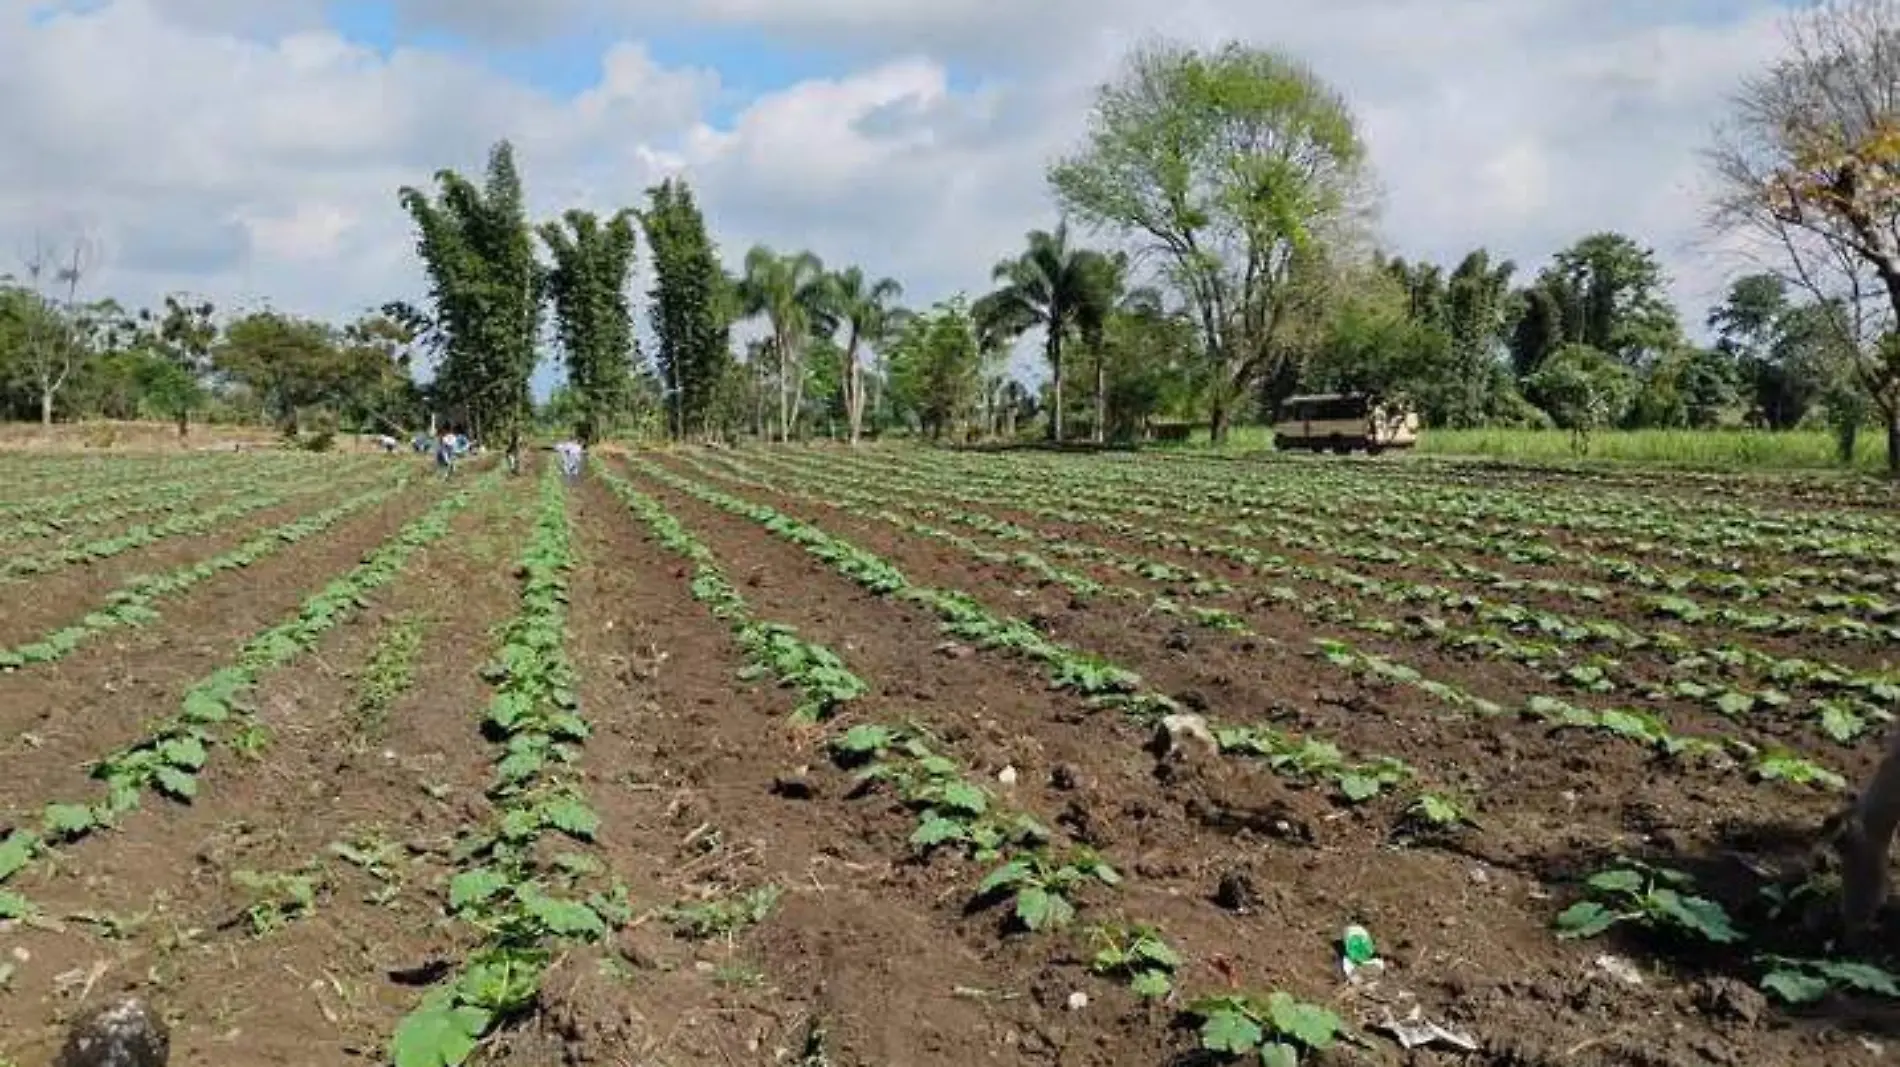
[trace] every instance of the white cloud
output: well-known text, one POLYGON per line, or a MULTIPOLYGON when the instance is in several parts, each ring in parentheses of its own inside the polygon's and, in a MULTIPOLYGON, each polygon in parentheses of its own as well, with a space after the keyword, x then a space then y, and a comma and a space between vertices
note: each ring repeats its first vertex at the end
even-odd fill
POLYGON ((0 261, 39 228, 84 226, 100 237, 109 261, 96 284, 136 303, 173 288, 336 315, 423 290, 395 190, 445 166, 473 172, 496 137, 516 140, 536 213, 632 205, 660 174, 683 171, 692 180, 729 260, 760 240, 898 277, 918 301, 985 285, 990 264, 1055 215, 1041 179, 1048 160, 1081 137, 1092 90, 1131 44, 1155 32, 1198 42, 1237 37, 1298 53, 1347 94, 1361 117, 1384 194, 1383 242, 1402 254, 1452 260, 1481 244, 1533 271, 1558 247, 1594 229, 1622 229, 1660 250, 1694 324, 1728 268, 1699 249, 1698 151, 1734 82, 1774 53, 1777 7, 1763 0, 1732 4, 1721 22, 1630 0, 1051 0, 1036 5, 1002 0, 562 0, 534 5, 496 0, 397 0, 405 25, 521 39, 593 29, 604 31, 599 84, 567 99, 510 79, 465 53, 408 47, 383 56, 323 28, 323 3, 216 0, 0 1, 0 261), (642 34, 701 25, 749 29, 788 46, 818 43, 837 49, 843 73, 763 95, 717 126, 706 117, 729 92, 716 71, 667 68, 639 43, 642 34))

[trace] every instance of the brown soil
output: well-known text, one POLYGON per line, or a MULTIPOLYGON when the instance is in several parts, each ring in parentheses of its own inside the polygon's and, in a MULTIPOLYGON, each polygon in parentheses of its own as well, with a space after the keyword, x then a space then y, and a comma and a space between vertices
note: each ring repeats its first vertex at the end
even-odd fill
POLYGON ((420 994, 388 976, 459 956, 453 935, 440 924, 437 891, 455 829, 485 812, 488 769, 475 727, 487 691, 477 673, 490 628, 515 611, 512 569, 524 528, 519 490, 491 495, 455 519, 450 536, 424 549, 368 611, 326 635, 318 647, 266 679, 257 694, 258 719, 271 731, 271 745, 254 761, 219 748, 201 778, 201 797, 189 807, 151 799, 116 831, 64 849, 48 875, 16 886, 65 928, 24 931, 17 943, 31 954, 15 975, 13 997, 0 1001, 0 1029, 38 1036, 20 1054, 51 1049, 63 1020, 90 1001, 122 989, 150 997, 178 1020, 173 1035, 174 1063, 312 1064, 375 1061, 394 1024, 420 994), (415 677, 377 732, 353 718, 363 668, 390 621, 411 616, 423 620, 415 677), (255 899, 231 880, 238 871, 313 874, 321 888, 315 911, 260 936, 244 913, 255 899), (387 883, 329 852, 336 842, 388 844, 399 892, 382 905, 370 901, 387 883), (115 940, 79 915, 130 921, 130 931, 115 940), (66 977, 102 968, 84 998, 66 977))
MULTIPOLYGON (((1126 540, 1095 530, 993 506, 957 505, 959 510, 988 515, 1067 543, 1106 546, 1127 558, 1161 560, 1231 582, 1233 593, 1196 596, 1176 582, 1148 579, 1087 560, 1057 559, 1063 567, 1106 584, 1234 611, 1250 625, 1255 635, 1235 637, 1154 614, 1148 599, 1127 601, 1105 598, 1086 604, 1021 567, 986 564, 959 548, 904 532, 888 522, 828 507, 809 510, 814 502, 830 503, 820 491, 786 478, 793 495, 768 489, 771 504, 847 526, 854 536, 870 537, 900 553, 935 548, 935 559, 951 569, 990 579, 1009 590, 1008 610, 1047 619, 1056 627, 1108 613, 1121 620, 1089 643, 1093 649, 1124 642, 1128 632, 1147 630, 1159 643, 1127 652, 1134 662, 1204 660, 1211 647, 1238 653, 1232 667, 1262 677, 1270 691, 1285 693, 1294 680, 1312 678, 1311 700, 1350 709, 1366 696, 1336 693, 1341 685, 1352 688, 1337 669, 1312 660, 1313 638, 1345 638, 1355 647, 1420 669, 1429 677, 1510 708, 1520 707, 1529 693, 1548 694, 1580 706, 1618 706, 1618 698, 1579 693, 1522 664, 1440 649, 1435 642, 1382 637, 1312 620, 1295 608, 1258 595, 1269 584, 1306 588, 1301 582, 1261 579, 1239 563, 1126 540)), ((1740 737, 1757 744, 1774 743, 1819 756, 1829 764, 1857 775, 1870 768, 1881 752, 1876 736, 1850 751, 1822 738, 1812 721, 1759 713, 1734 722, 1688 699, 1644 700, 1644 706, 1662 714, 1676 729, 1703 735, 1740 737)), ((1661 686, 1672 676, 1642 656, 1624 656, 1618 677, 1637 692, 1661 686)), ((1411 611, 1368 598, 1331 594, 1373 618, 1403 618, 1411 611)), ((1024 547, 960 527, 955 532, 993 551, 1015 553, 1024 547)), ((1474 724, 1476 738, 1496 757, 1498 744, 1509 741, 1492 724, 1474 724)), ((1420 710, 1459 714, 1414 691, 1408 701, 1420 710)), ((1351 721, 1325 727, 1327 736, 1342 737, 1354 728, 1351 721)), ((1396 686, 1381 686, 1383 702, 1408 699, 1396 686)), ((1627 744, 1610 738, 1577 738, 1577 744, 1627 744)), ((1522 738, 1535 750, 1544 742, 1527 731, 1522 738)), ((1191 688, 1203 700, 1215 698, 1210 690, 1191 688)), ((1216 672, 1215 690, 1232 685, 1216 672)), ((921 501, 942 506, 950 502, 923 497, 921 501)))
MULTIPOLYGON (((1519 706, 1527 693, 1546 693, 1582 706, 1616 706, 1619 697, 1600 697, 1563 686, 1529 667, 1468 653, 1444 652, 1434 643, 1380 637, 1339 627, 1314 629, 1291 607, 1259 597, 1268 585, 1293 589, 1309 599, 1337 600, 1370 617, 1399 620, 1421 611, 1296 577, 1266 577, 1233 560, 1121 536, 1102 529, 991 504, 968 504, 921 496, 914 499, 997 518, 1061 541, 1102 546, 1130 558, 1151 559, 1196 570, 1232 584, 1234 592, 1196 598, 1205 604, 1227 608, 1266 628, 1347 637, 1354 645, 1420 668, 1431 678, 1452 683, 1506 706, 1519 706)), ((1680 698, 1644 698, 1643 705, 1664 715, 1675 728, 1692 733, 1738 736, 1753 742, 1780 744, 1855 773, 1879 757, 1878 737, 1870 737, 1854 752, 1845 752, 1823 736, 1806 708, 1817 694, 1796 689, 1797 699, 1789 711, 1776 714, 1764 709, 1737 722, 1720 716, 1705 704, 1680 698)), ((1709 645, 1734 640, 1776 654, 1886 669, 1885 649, 1812 636, 1776 638, 1750 634, 1737 638, 1704 628, 1672 627, 1641 616, 1626 603, 1620 609, 1528 593, 1508 595, 1467 588, 1497 601, 1549 607, 1576 617, 1616 619, 1645 632, 1673 632, 1694 644, 1709 645)), ((1620 663, 1616 674, 1628 693, 1654 693, 1681 675, 1658 650, 1613 650, 1606 652, 1620 663)), ((1429 581, 1456 587, 1433 574, 1360 563, 1274 542, 1264 548, 1314 566, 1337 566, 1402 582, 1429 581)), ((1111 584, 1143 587, 1179 598, 1194 595, 1170 582, 1155 582, 1108 567, 1063 558, 1061 565, 1111 584)), ((1745 687, 1757 689, 1788 687, 1745 667, 1733 676, 1745 687)), ((1482 625, 1457 612, 1440 612, 1462 629, 1483 629, 1482 625)), ((1164 528, 1154 517, 1130 515, 1136 525, 1152 530, 1164 528)), ((964 527, 956 532, 982 543, 987 537, 964 527)), ((1015 552, 1021 545, 996 541, 989 547, 1015 552)), ((1197 538, 1208 541, 1234 540, 1196 530, 1197 538)))
MULTIPOLYGON (((1157 757, 1147 728, 1052 687, 1038 663, 949 641, 927 609, 868 593, 795 544, 614 463, 632 484, 660 500, 713 551, 758 618, 789 625, 840 654, 871 691, 819 727, 790 723, 791 692, 737 677, 745 658, 726 626, 689 595, 691 571, 590 475, 569 493, 577 556, 566 641, 593 733, 579 762, 602 825, 598 854, 630 888, 637 919, 609 943, 565 954, 550 972, 537 1013, 492 1038, 476 1062, 511 1064, 798 1064, 815 1030, 832 1065, 1193 1065, 1184 997, 1227 987, 1287 990, 1364 1025, 1410 1005, 1480 1040, 1478 1054, 1403 1053, 1383 1035, 1312 1059, 1314 1063, 1538 1065, 1873 1064, 1897 1020, 1860 1000, 1798 1013, 1770 1006, 1752 987, 1751 953, 1826 956, 1819 935, 1764 921, 1757 895, 1766 877, 1802 862, 1827 801, 1656 762, 1635 746, 1506 722, 1457 718, 1414 690, 1363 683, 1307 654, 1314 628, 1302 614, 1245 607, 1256 636, 1226 636, 1154 614, 1142 599, 1081 598, 884 523, 731 481, 718 486, 811 522, 893 562, 916 584, 959 590, 1074 647, 1104 655, 1218 720, 1313 733, 1356 753, 1390 753, 1479 802, 1479 826, 1451 835, 1417 831, 1395 797, 1350 807, 1244 759, 1157 757), (1093 846, 1128 877, 1120 889, 1083 889, 1073 930, 1032 936, 1006 930, 1001 910, 969 906, 983 864, 913 854, 911 815, 828 760, 824 739, 858 721, 917 723, 1000 800, 1051 827, 1059 847, 1093 846), (1762 937, 1743 952, 1626 937, 1560 943, 1549 926, 1581 878, 1621 851, 1687 870, 1762 937), (1187 959, 1175 1001, 1146 1003, 1088 969, 1091 925, 1109 920, 1155 923, 1187 959), (766 886, 782 892, 763 922, 705 942, 679 936, 666 910, 766 886), (1355 920, 1371 927, 1392 970, 1373 988, 1342 982, 1332 940, 1355 920), (1596 962, 1607 952, 1633 960, 1646 979, 1628 986, 1596 962)), ((121 989, 141 991, 175 1019, 174 1064, 379 1063, 393 1025, 426 990, 396 977, 461 959, 469 931, 440 917, 452 835, 487 818, 491 747, 476 730, 489 690, 477 673, 518 596, 515 566, 537 489, 524 477, 464 514, 363 611, 261 686, 259 709, 274 739, 255 762, 219 750, 191 807, 151 801, 115 831, 65 849, 8 883, 42 906, 58 928, 0 927, 1 960, 16 968, 0 1003, 0 1057, 46 1067, 64 1019, 121 989), (416 676, 377 734, 353 717, 363 669, 396 620, 424 619, 416 676), (315 911, 259 936, 233 871, 286 872, 309 868, 322 883, 315 911), (386 840, 401 887, 387 903, 368 902, 382 881, 328 853, 333 841, 386 840)), ((1 809, 26 818, 45 802, 90 795, 84 763, 138 736, 143 719, 440 495, 430 480, 386 507, 168 603, 163 622, 0 680, 0 730, 34 733, 0 784, 1 809)), ((1439 660, 1431 673, 1486 692, 1521 684, 1523 675, 1476 662, 1439 660)), ((1862 953, 1889 959, 1899 938, 1862 953)))
POLYGON ((4 730, 13 772, 0 777, 0 822, 15 823, 51 799, 81 801, 92 797, 98 786, 87 777, 90 763, 141 737, 146 722, 174 711, 186 688, 234 654, 251 634, 277 621, 323 584, 358 563, 365 554, 425 510, 440 494, 437 482, 425 481, 303 542, 286 546, 249 567, 213 577, 159 606, 163 618, 149 628, 112 630, 61 659, 0 675, 0 730, 4 730))
MULTIPOLYGON (((1633 747, 1585 742, 1562 744, 1518 724, 1450 721, 1417 708, 1403 691, 1364 691, 1335 677, 1316 682, 1309 659, 1287 655, 1269 639, 1251 649, 1220 649, 1218 639, 1196 637, 1189 651, 1168 649, 1169 631, 1118 606, 1065 604, 1069 594, 1028 588, 1022 580, 930 543, 825 509, 770 498, 771 505, 819 524, 896 563, 916 583, 968 591, 997 609, 1035 620, 1051 635, 1139 670, 1165 692, 1196 696, 1224 719, 1246 720, 1250 710, 1297 729, 1307 727, 1353 751, 1389 752, 1474 789, 1483 800, 1482 828, 1440 848, 1390 851, 1383 839, 1394 812, 1363 809, 1343 812, 1296 790, 1292 808, 1275 806, 1286 787, 1264 776, 1240 792, 1268 824, 1289 823, 1262 853, 1239 851, 1247 866, 1270 865, 1255 881, 1294 895, 1277 919, 1322 944, 1329 927, 1358 916, 1416 946, 1431 946, 1430 958, 1407 960, 1418 982, 1437 984, 1445 1013, 1495 1021, 1504 1012, 1523 1059, 1493 1062, 1557 1062, 1561 1051, 1598 1036, 1576 1015, 1550 1021, 1548 1004, 1526 1003, 1525 990, 1541 985, 1549 999, 1618 1002, 1624 997, 1590 963, 1600 951, 1555 943, 1549 935, 1550 895, 1621 851, 1696 869, 1711 894, 1721 882, 1733 883, 1735 904, 1760 881, 1732 857, 1737 848, 1760 849, 1755 859, 1796 863, 1805 843, 1783 841, 1826 810, 1823 802, 1790 805, 1786 797, 1738 792, 1739 781, 1699 781, 1653 763, 1633 747), (1288 837, 1303 851, 1344 852, 1335 869, 1307 854, 1274 872, 1288 837)), ((1318 955, 1296 971, 1282 950, 1242 974, 1308 989, 1329 988, 1328 966, 1318 955)), ((750 525, 647 481, 678 512, 712 528, 750 525)), ((1695 1042, 1721 1041, 1707 1031, 1674 1042, 1646 1032, 1656 1063, 1693 1062, 1695 1042)), ((765 574, 791 574, 792 562, 772 555, 753 526, 752 541, 735 550, 765 574)), ((1168 918, 1167 931, 1187 944, 1233 945, 1233 933, 1195 938, 1192 917, 1168 918)), ((1161 858, 1142 861, 1137 873, 1165 875, 1186 869, 1178 845, 1161 858)), ((1845 1038, 1803 1032, 1778 1039, 1817 1040, 1856 1052, 1845 1038)), ((816 586, 799 580, 796 598, 810 602, 816 586)), ((1627 1062, 1627 1047, 1597 1062, 1627 1062)), ((1140 737, 1124 737, 1124 750, 1140 745, 1140 737)), ((1182 816, 1194 813, 1192 798, 1182 801, 1182 816)), ((1674 996, 1694 996, 1687 980, 1674 996)))
POLYGON ((330 486, 318 481, 278 505, 253 512, 198 535, 171 537, 97 561, 67 566, 48 573, 0 581, 0 596, 9 601, 10 609, 0 616, 0 648, 14 647, 74 621, 99 606, 127 580, 140 575, 159 574, 217 556, 270 529, 320 511, 361 492, 393 483, 395 472, 376 472, 330 486))
POLYGON ((281 435, 265 427, 194 424, 187 436, 181 438, 172 423, 122 420, 88 420, 83 422, 57 424, 47 427, 29 423, 0 424, 0 450, 45 453, 108 452, 118 454, 163 453, 275 449, 281 445, 281 435))

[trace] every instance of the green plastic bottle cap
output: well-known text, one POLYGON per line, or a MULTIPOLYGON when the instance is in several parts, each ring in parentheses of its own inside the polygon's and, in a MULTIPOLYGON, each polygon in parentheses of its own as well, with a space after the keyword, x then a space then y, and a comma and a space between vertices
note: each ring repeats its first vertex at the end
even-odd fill
POLYGON ((1370 932, 1362 926, 1352 925, 1346 928, 1341 938, 1345 957, 1355 965, 1363 965, 1376 958, 1376 949, 1370 932))

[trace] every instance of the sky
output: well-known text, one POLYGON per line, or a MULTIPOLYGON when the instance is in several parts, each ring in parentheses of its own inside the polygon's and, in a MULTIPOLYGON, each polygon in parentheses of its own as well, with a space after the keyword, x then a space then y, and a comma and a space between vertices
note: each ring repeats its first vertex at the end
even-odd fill
POLYGON ((1080 145, 1095 87, 1113 76, 1130 47, 1154 35, 1201 46, 1237 39, 1298 55, 1346 96, 1360 123, 1381 193, 1378 241, 1390 253, 1448 263, 1483 245, 1532 276, 1554 252, 1591 231, 1622 230, 1658 252, 1692 331, 1744 263, 1723 253, 1706 228, 1707 174, 1700 156, 1738 83, 1779 52, 1785 0, 678 0, 0 0, 0 274, 15 270, 35 239, 85 243, 94 264, 83 293, 138 305, 186 291, 233 310, 263 305, 335 319, 427 292, 397 187, 428 184, 444 166, 476 175, 497 138, 514 141, 537 219, 577 206, 605 212, 639 204, 646 186, 682 174, 694 187, 725 260, 736 266, 755 242, 900 280, 912 305, 986 288, 991 265, 1058 217, 1043 176, 1050 161, 1080 145))

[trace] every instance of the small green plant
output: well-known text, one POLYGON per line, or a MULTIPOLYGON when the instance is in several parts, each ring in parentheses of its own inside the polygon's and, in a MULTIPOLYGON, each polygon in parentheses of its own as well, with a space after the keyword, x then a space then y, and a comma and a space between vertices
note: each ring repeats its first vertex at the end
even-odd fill
POLYGON ((922 737, 904 728, 861 723, 834 740, 831 746, 838 761, 848 766, 874 758, 878 761, 858 774, 859 783, 887 783, 919 818, 909 843, 925 853, 940 847, 956 846, 981 862, 999 859, 1005 846, 1035 847, 1049 840, 1049 831, 1026 814, 1000 811, 987 790, 964 778, 956 762, 933 751, 922 737))
POLYGON ((696 904, 679 906, 668 910, 666 917, 678 935, 698 940, 730 936, 767 918, 775 907, 783 891, 775 885, 764 885, 740 894, 696 904))
POLYGON ((315 910, 317 881, 310 875, 285 872, 256 872, 238 869, 232 873, 232 882, 250 897, 251 901, 244 913, 255 935, 264 936, 315 910))
POLYGON ((868 692, 868 685, 849 670, 840 657, 828 648, 802 640, 791 626, 749 620, 736 630, 739 642, 750 654, 752 661, 739 673, 742 680, 755 680, 771 674, 781 685, 799 690, 803 698, 791 714, 794 721, 812 723, 828 718, 836 709, 868 692))
POLYGON ((741 961, 733 961, 722 965, 715 969, 712 977, 715 984, 730 988, 757 988, 763 986, 766 980, 765 974, 755 966, 741 961))
POLYGON ((1657 867, 1624 858, 1617 866, 1591 876, 1585 883, 1586 897, 1560 914, 1555 921, 1561 939, 1592 938, 1619 924, 1630 923, 1652 930, 1684 934, 1725 945, 1743 940, 1721 904, 1693 894, 1694 880, 1683 872, 1657 867))
POLYGON ((352 714, 356 732, 365 739, 380 736, 395 701, 413 682, 416 660, 421 647, 423 620, 415 614, 403 614, 392 618, 384 624, 376 648, 367 665, 360 682, 352 714))
POLYGON ((1419 796, 1406 808, 1406 816, 1420 826, 1441 831, 1452 831, 1473 822, 1462 804, 1441 794, 1426 793, 1419 796))
POLYGON ((1300 1001, 1285 992, 1274 991, 1263 998, 1240 992, 1200 998, 1188 1007, 1189 1014, 1201 1020, 1199 1032, 1202 1049, 1234 1056, 1257 1056, 1264 1067, 1298 1067, 1301 1050, 1322 1051, 1331 1047, 1344 1027, 1336 1015, 1320 1007, 1300 1001))
POLYGON ((250 722, 241 726, 231 737, 230 745, 237 754, 246 759, 258 760, 271 741, 268 727, 256 722, 250 722))
POLYGON ((390 1051, 396 1067, 446 1067, 463 1063, 474 1051, 480 1038, 494 1025, 529 1008, 538 993, 547 955, 542 951, 510 944, 485 948, 476 953, 454 982, 430 992, 416 1010, 403 1019, 392 1039, 390 1051))
POLYGON ((1089 880, 1112 886, 1121 883, 1121 875, 1091 850, 1081 847, 1060 860, 1040 850, 1020 855, 992 871, 976 888, 978 901, 1004 895, 1014 901, 1014 919, 1030 931, 1062 928, 1074 919, 1075 907, 1068 895, 1089 880))
POLYGON ((403 880, 400 864, 402 852, 400 846, 373 833, 358 834, 354 841, 333 843, 328 847, 331 854, 361 869, 379 883, 377 890, 366 898, 366 902, 379 905, 386 904, 401 892, 403 880))
POLYGON ((1846 780, 1839 774, 1806 759, 1784 751, 1770 750, 1761 757, 1753 768, 1755 775, 1764 781, 1783 781, 1799 785, 1812 785, 1835 791, 1846 789, 1846 780))
POLYGON ((1892 973, 1873 965, 1848 961, 1808 960, 1769 956, 1761 960, 1771 968, 1760 982, 1761 988, 1789 1004, 1798 1005, 1813 1003, 1838 990, 1866 993, 1892 998, 1900 998, 1900 982, 1892 973))
POLYGON ((1107 925, 1094 929, 1092 939, 1099 947, 1091 962, 1091 969, 1098 974, 1123 978, 1137 995, 1144 997, 1163 997, 1172 991, 1174 974, 1182 962, 1179 954, 1161 938, 1159 932, 1150 926, 1137 924, 1127 926, 1107 925))

